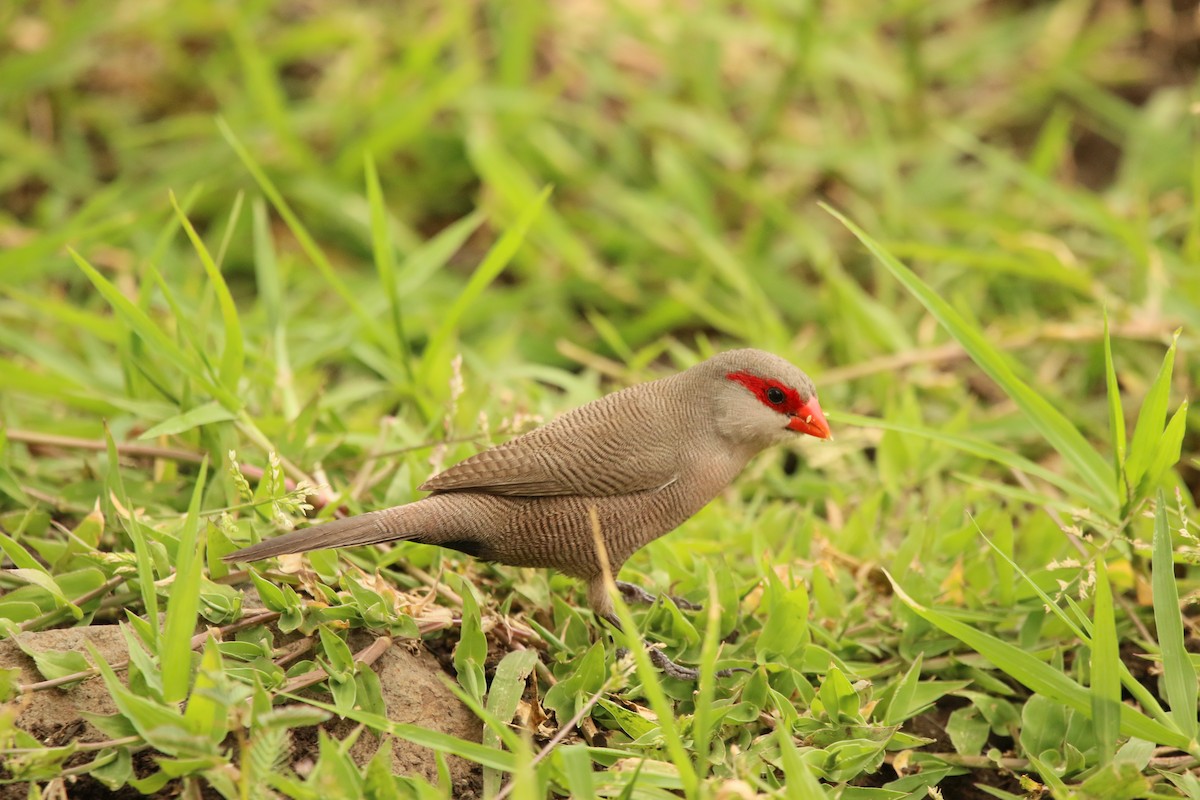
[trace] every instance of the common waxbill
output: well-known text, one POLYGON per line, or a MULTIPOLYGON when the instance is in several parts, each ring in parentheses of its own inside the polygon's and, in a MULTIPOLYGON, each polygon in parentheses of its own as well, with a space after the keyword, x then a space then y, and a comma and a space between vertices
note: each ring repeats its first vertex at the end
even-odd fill
MULTIPOLYGON (((548 424, 471 457, 431 477, 419 488, 432 494, 416 502, 324 523, 258 543, 224 557, 231 561, 249 561, 315 549, 398 541, 434 544, 507 565, 553 568, 586 581, 590 606, 597 615, 620 627, 605 587, 594 536, 593 508, 614 576, 635 551, 683 523, 716 496, 760 450, 802 434, 828 439, 830 431, 809 376, 784 359, 753 348, 722 353, 675 375, 626 388, 569 411, 548 424)), ((650 650, 655 664, 672 676, 695 679, 696 671, 673 663, 657 649, 650 650)), ((631 599, 646 600, 654 596, 622 581, 618 588, 631 599)))

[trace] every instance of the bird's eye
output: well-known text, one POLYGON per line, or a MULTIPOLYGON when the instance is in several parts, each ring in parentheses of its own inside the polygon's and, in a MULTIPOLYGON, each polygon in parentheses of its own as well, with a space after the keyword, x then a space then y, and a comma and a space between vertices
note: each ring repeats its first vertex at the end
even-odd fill
POLYGON ((785 399, 785 395, 783 391, 776 387, 772 387, 767 390, 766 395, 769 402, 776 405, 782 404, 785 399))

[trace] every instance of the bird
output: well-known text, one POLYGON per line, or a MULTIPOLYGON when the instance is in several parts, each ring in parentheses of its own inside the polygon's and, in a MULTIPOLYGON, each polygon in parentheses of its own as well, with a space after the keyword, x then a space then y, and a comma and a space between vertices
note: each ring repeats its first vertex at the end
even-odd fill
MULTIPOLYGON (((411 503, 339 519, 271 538, 224 556, 226 561, 245 562, 310 550, 403 541, 437 545, 487 561, 513 566, 552 568, 586 583, 588 604, 597 618, 621 628, 606 586, 597 530, 613 577, 636 551, 685 522, 724 490, 759 451, 806 435, 826 440, 832 436, 811 378, 787 360, 755 348, 721 352, 683 371, 616 391, 569 411, 542 426, 476 454, 430 477, 418 488, 431 494, 411 503)), ((696 680, 699 671, 673 662, 658 648, 649 649, 652 662, 665 674, 684 680, 696 680)), ((629 601, 653 602, 656 596, 633 583, 615 582, 629 601)))

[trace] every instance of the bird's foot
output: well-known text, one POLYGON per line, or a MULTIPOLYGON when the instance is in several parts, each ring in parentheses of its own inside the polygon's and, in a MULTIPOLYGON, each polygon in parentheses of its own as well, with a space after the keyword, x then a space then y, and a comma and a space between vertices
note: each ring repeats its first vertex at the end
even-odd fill
MULTIPOLYGON (((659 647, 647 646, 647 650, 652 664, 664 674, 669 677, 688 682, 698 682, 700 677, 699 670, 681 665, 670 659, 659 647)), ((728 677, 737 672, 750 672, 750 669, 740 668, 727 668, 715 671, 714 676, 719 677, 728 677)), ((616 653, 618 659, 622 659, 629 654, 629 649, 619 647, 616 653)))
MULTIPOLYGON (((651 662, 663 673, 669 677, 688 682, 698 682, 700 678, 700 673, 697 669, 681 665, 673 661, 660 649, 656 647, 649 647, 648 652, 651 662)), ((749 672, 750 670, 743 668, 726 668, 714 671, 715 677, 728 677, 737 672, 749 672)))
MULTIPOLYGON (((635 584, 624 581, 615 581, 616 586, 627 602, 633 602, 645 604, 653 604, 657 599, 656 595, 635 584)), ((679 609, 694 611, 701 610, 702 606, 681 597, 668 595, 679 609)))

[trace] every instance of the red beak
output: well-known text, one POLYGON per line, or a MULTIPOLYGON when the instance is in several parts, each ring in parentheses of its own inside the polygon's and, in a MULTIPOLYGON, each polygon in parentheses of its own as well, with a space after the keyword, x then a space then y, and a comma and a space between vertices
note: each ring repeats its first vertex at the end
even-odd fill
POLYGON ((786 427, 791 430, 813 436, 820 439, 831 439, 831 431, 817 398, 814 394, 806 405, 802 405, 792 416, 792 418, 786 427))

